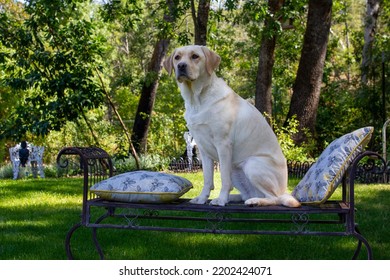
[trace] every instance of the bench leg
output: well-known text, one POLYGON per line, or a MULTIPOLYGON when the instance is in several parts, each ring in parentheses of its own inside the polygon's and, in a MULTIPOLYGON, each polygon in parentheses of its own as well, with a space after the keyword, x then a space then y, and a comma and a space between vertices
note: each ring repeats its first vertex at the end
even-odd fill
POLYGON ((65 246, 67 257, 69 260, 73 260, 74 258, 74 257, 71 250, 71 246, 70 244, 71 238, 73 234, 73 233, 83 224, 80 223, 76 224, 71 228, 67 234, 65 241, 65 246))
POLYGON ((92 231, 93 243, 94 241, 95 247, 98 253, 101 260, 104 260, 105 259, 104 254, 102 250, 99 242, 97 238, 97 228, 93 228, 92 231))
MULTIPOLYGON (((104 260, 104 254, 101 246, 100 245, 99 241, 97 237, 97 228, 95 227, 93 228, 92 229, 92 236, 93 242, 95 245, 96 250, 98 253, 101 260, 104 260)), ((99 224, 106 218, 110 216, 110 214, 108 211, 107 213, 100 217, 96 220, 95 224, 99 224)))
MULTIPOLYGON (((65 241, 65 246, 67 257, 69 260, 73 260, 74 256, 71 249, 71 244, 70 244, 73 233, 80 227, 82 226, 82 222, 76 224, 71 228, 67 234, 65 241)), ((95 247, 99 255, 100 259, 104 259, 104 255, 98 240, 97 237, 97 228, 92 228, 92 236, 95 247)), ((100 217, 94 224, 98 224, 106 218, 110 216, 109 213, 107 213, 100 217)))
MULTIPOLYGON (((94 227, 92 230, 92 236, 95 247, 99 255, 100 259, 104 260, 105 259, 104 254, 97 237, 97 227, 94 227)), ((98 218, 95 222, 95 224, 99 224, 105 219, 110 216, 111 216, 113 210, 111 209, 109 209, 105 214, 98 218)))
POLYGON ((373 259, 371 246, 369 244, 367 240, 361 235, 360 230, 359 230, 357 225, 355 225, 355 232, 354 236, 358 239, 358 244, 352 259, 356 260, 361 250, 362 244, 364 244, 367 250, 367 257, 370 261, 371 260, 373 259))

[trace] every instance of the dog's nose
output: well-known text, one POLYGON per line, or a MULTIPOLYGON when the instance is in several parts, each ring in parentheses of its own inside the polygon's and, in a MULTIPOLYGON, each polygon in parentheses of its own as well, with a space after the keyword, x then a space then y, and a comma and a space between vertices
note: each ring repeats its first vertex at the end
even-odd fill
POLYGON ((182 71, 185 70, 186 70, 187 66, 187 64, 183 62, 182 62, 178 64, 178 70, 182 71))

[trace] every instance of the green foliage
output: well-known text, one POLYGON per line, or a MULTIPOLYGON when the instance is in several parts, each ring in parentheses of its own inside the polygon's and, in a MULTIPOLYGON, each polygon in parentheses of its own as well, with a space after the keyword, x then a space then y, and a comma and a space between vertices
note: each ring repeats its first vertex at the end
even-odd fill
MULTIPOLYGON (((313 149, 313 143, 305 143, 299 146, 295 144, 292 138, 294 134, 298 133, 298 129, 299 123, 294 116, 294 118, 290 119, 287 126, 279 127, 272 123, 274 130, 287 161, 308 162, 312 162, 315 160, 309 155, 312 155, 313 149)), ((309 134, 310 133, 306 132, 310 140, 309 134)))
MULTIPOLYGON (((144 170, 157 171, 162 171, 167 170, 170 162, 170 158, 164 157, 157 154, 148 154, 140 156, 140 169, 144 170)), ((137 170, 137 167, 134 158, 130 157, 131 158, 113 158, 113 162, 115 169, 116 174, 128 172, 137 170)))
MULTIPOLYGON (((96 144, 86 123, 82 120, 78 120, 74 122, 68 121, 61 129, 60 131, 53 131, 48 134, 43 144, 45 148, 44 158, 46 163, 54 163, 59 150, 64 147, 71 146, 95 146, 96 144)), ((107 109, 104 107, 103 107, 89 111, 86 115, 87 118, 93 127, 94 132, 98 137, 98 146, 102 148, 111 154, 118 153, 117 148, 126 141, 123 134, 119 133, 115 127, 105 118, 105 113, 107 109)))
MULTIPOLYGON (((10 163, 0 167, 0 178, 1 180, 8 179, 13 179, 13 171, 12 164, 10 163)), ((45 178, 55 178, 60 177, 63 175, 58 176, 57 166, 52 164, 48 164, 44 166, 44 170, 45 178)), ((33 174, 30 168, 31 167, 26 167, 27 169, 27 174, 20 171, 18 176, 19 176, 18 180, 21 179, 34 179, 33 174)))
POLYGON ((125 0, 117 1, 119 0, 111 0, 109 1, 105 1, 105 4, 100 6, 100 14, 105 22, 113 22, 119 20, 122 24, 123 30, 127 32, 138 28, 138 24, 140 21, 140 15, 142 14, 143 8, 142 2, 138 1, 130 0, 129 1, 125 0))
POLYGON ((52 130, 59 130, 68 120, 72 121, 76 120, 81 112, 98 107, 103 103, 104 97, 101 89, 93 74, 94 70, 101 67, 101 58, 105 50, 105 39, 98 31, 95 23, 82 12, 86 1, 49 1, 42 0, 28 2, 25 10, 28 14, 28 18, 22 23, 9 14, 1 13, 1 29, 0 42, 6 49, 1 53, 6 65, 5 71, 7 75, 4 80, 5 84, 15 90, 26 91, 31 89, 31 94, 14 110, 0 128, 1 137, 19 139, 29 131, 36 135, 45 135, 52 130))
POLYGON ((185 149, 184 132, 188 130, 184 118, 184 103, 176 84, 171 77, 169 77, 164 73, 160 80, 159 90, 156 97, 155 108, 153 113, 148 142, 148 154, 157 154, 169 158, 182 154, 185 149))
MULTIPOLYGON (((168 14, 167 1, 114 0, 93 2, 86 0, 32 0, 21 2, 0 0, 0 135, 2 147, 0 154, 1 159, 8 157, 8 148, 23 137, 29 141, 46 146, 45 163, 53 162, 59 149, 65 145, 99 145, 118 157, 128 157, 129 145, 120 126, 111 109, 105 103, 104 88, 108 92, 128 129, 132 127, 142 85, 148 79, 147 72, 155 41, 165 36, 171 38, 170 49, 193 42, 193 24, 190 7, 191 1, 172 1, 175 5, 170 12, 175 18, 175 25, 164 20, 164 14, 168 14), (102 75, 102 82, 96 76, 96 69, 102 75)), ((368 85, 360 86, 360 65, 363 42, 363 20, 365 1, 333 0, 332 30, 329 41, 319 108, 317 114, 317 134, 312 136, 316 143, 295 152, 300 156, 306 153, 314 157, 330 142, 339 136, 361 126, 375 125, 374 147, 379 151, 382 122, 387 116, 389 100, 389 88, 386 83, 385 105, 382 101, 382 58, 385 62, 385 80, 389 75, 389 0, 384 0, 378 23, 376 38, 373 48, 373 58, 368 85)), ((306 22, 307 1, 286 0, 282 9, 275 15, 268 12, 268 1, 211 1, 208 28, 208 46, 220 54, 222 60, 218 72, 236 92, 245 98, 253 98, 256 88, 256 78, 260 43, 264 36, 277 35, 273 76, 273 126, 279 130, 287 153, 291 148, 288 135, 294 128, 281 129, 287 113, 298 64, 306 22), (268 29, 264 29, 264 19, 274 22, 268 29), (285 23, 291 24, 285 29, 285 23)), ((183 116, 184 106, 175 81, 163 72, 160 79, 149 135, 147 151, 151 154, 167 158, 181 154, 185 148, 183 133, 187 130, 183 116)))
POLYGON ((10 164, 6 164, 8 165, 0 166, 0 179, 12 179, 13 177, 13 172, 12 165, 10 164))
POLYGON ((320 102, 317 120, 317 137, 322 140, 323 146, 318 145, 318 149, 321 150, 328 144, 335 139, 360 127, 370 124, 370 121, 364 117, 363 112, 356 103, 357 99, 353 90, 350 85, 346 82, 341 81, 337 82, 333 81, 328 87, 324 88, 320 97, 320 102))

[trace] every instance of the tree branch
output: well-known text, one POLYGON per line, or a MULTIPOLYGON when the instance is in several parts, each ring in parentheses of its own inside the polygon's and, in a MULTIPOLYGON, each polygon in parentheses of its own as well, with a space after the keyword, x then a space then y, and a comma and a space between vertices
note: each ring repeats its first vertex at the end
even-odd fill
POLYGON ((121 125, 121 126, 124 131, 129 144, 129 149, 131 153, 135 160, 137 169, 139 170, 140 168, 140 160, 136 151, 132 143, 131 136, 128 130, 114 104, 107 90, 106 89, 104 82, 101 76, 99 71, 95 68, 95 70, 98 76, 102 86, 103 91, 109 103, 121 125))

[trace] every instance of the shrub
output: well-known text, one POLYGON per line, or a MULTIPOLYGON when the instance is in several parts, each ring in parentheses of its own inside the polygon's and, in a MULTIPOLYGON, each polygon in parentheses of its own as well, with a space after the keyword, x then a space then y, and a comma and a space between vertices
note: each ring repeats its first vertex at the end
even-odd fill
MULTIPOLYGON (((280 145, 285 156, 288 161, 309 162, 313 162, 314 160, 310 155, 312 150, 314 146, 313 142, 305 143, 301 144, 300 146, 296 145, 292 137, 292 136, 298 132, 299 121, 294 117, 288 121, 288 125, 285 127, 279 127, 275 125, 271 118, 271 125, 273 125, 275 133, 278 139, 280 145)), ((310 137, 307 138, 310 139, 310 137)))
POLYGON ((10 164, 6 164, 8 165, 1 166, 0 169, 0 179, 11 179, 13 178, 13 174, 12 165, 10 164))
MULTIPOLYGON (((140 156, 140 164, 141 164, 140 168, 144 170, 159 171, 168 169, 168 167, 170 160, 169 158, 163 158, 162 156, 155 154, 150 154, 148 155, 144 155, 140 156)), ((135 161, 133 157, 129 158, 121 159, 117 158, 113 158, 113 164, 115 168, 115 172, 118 173, 122 173, 137 170, 135 161)))

